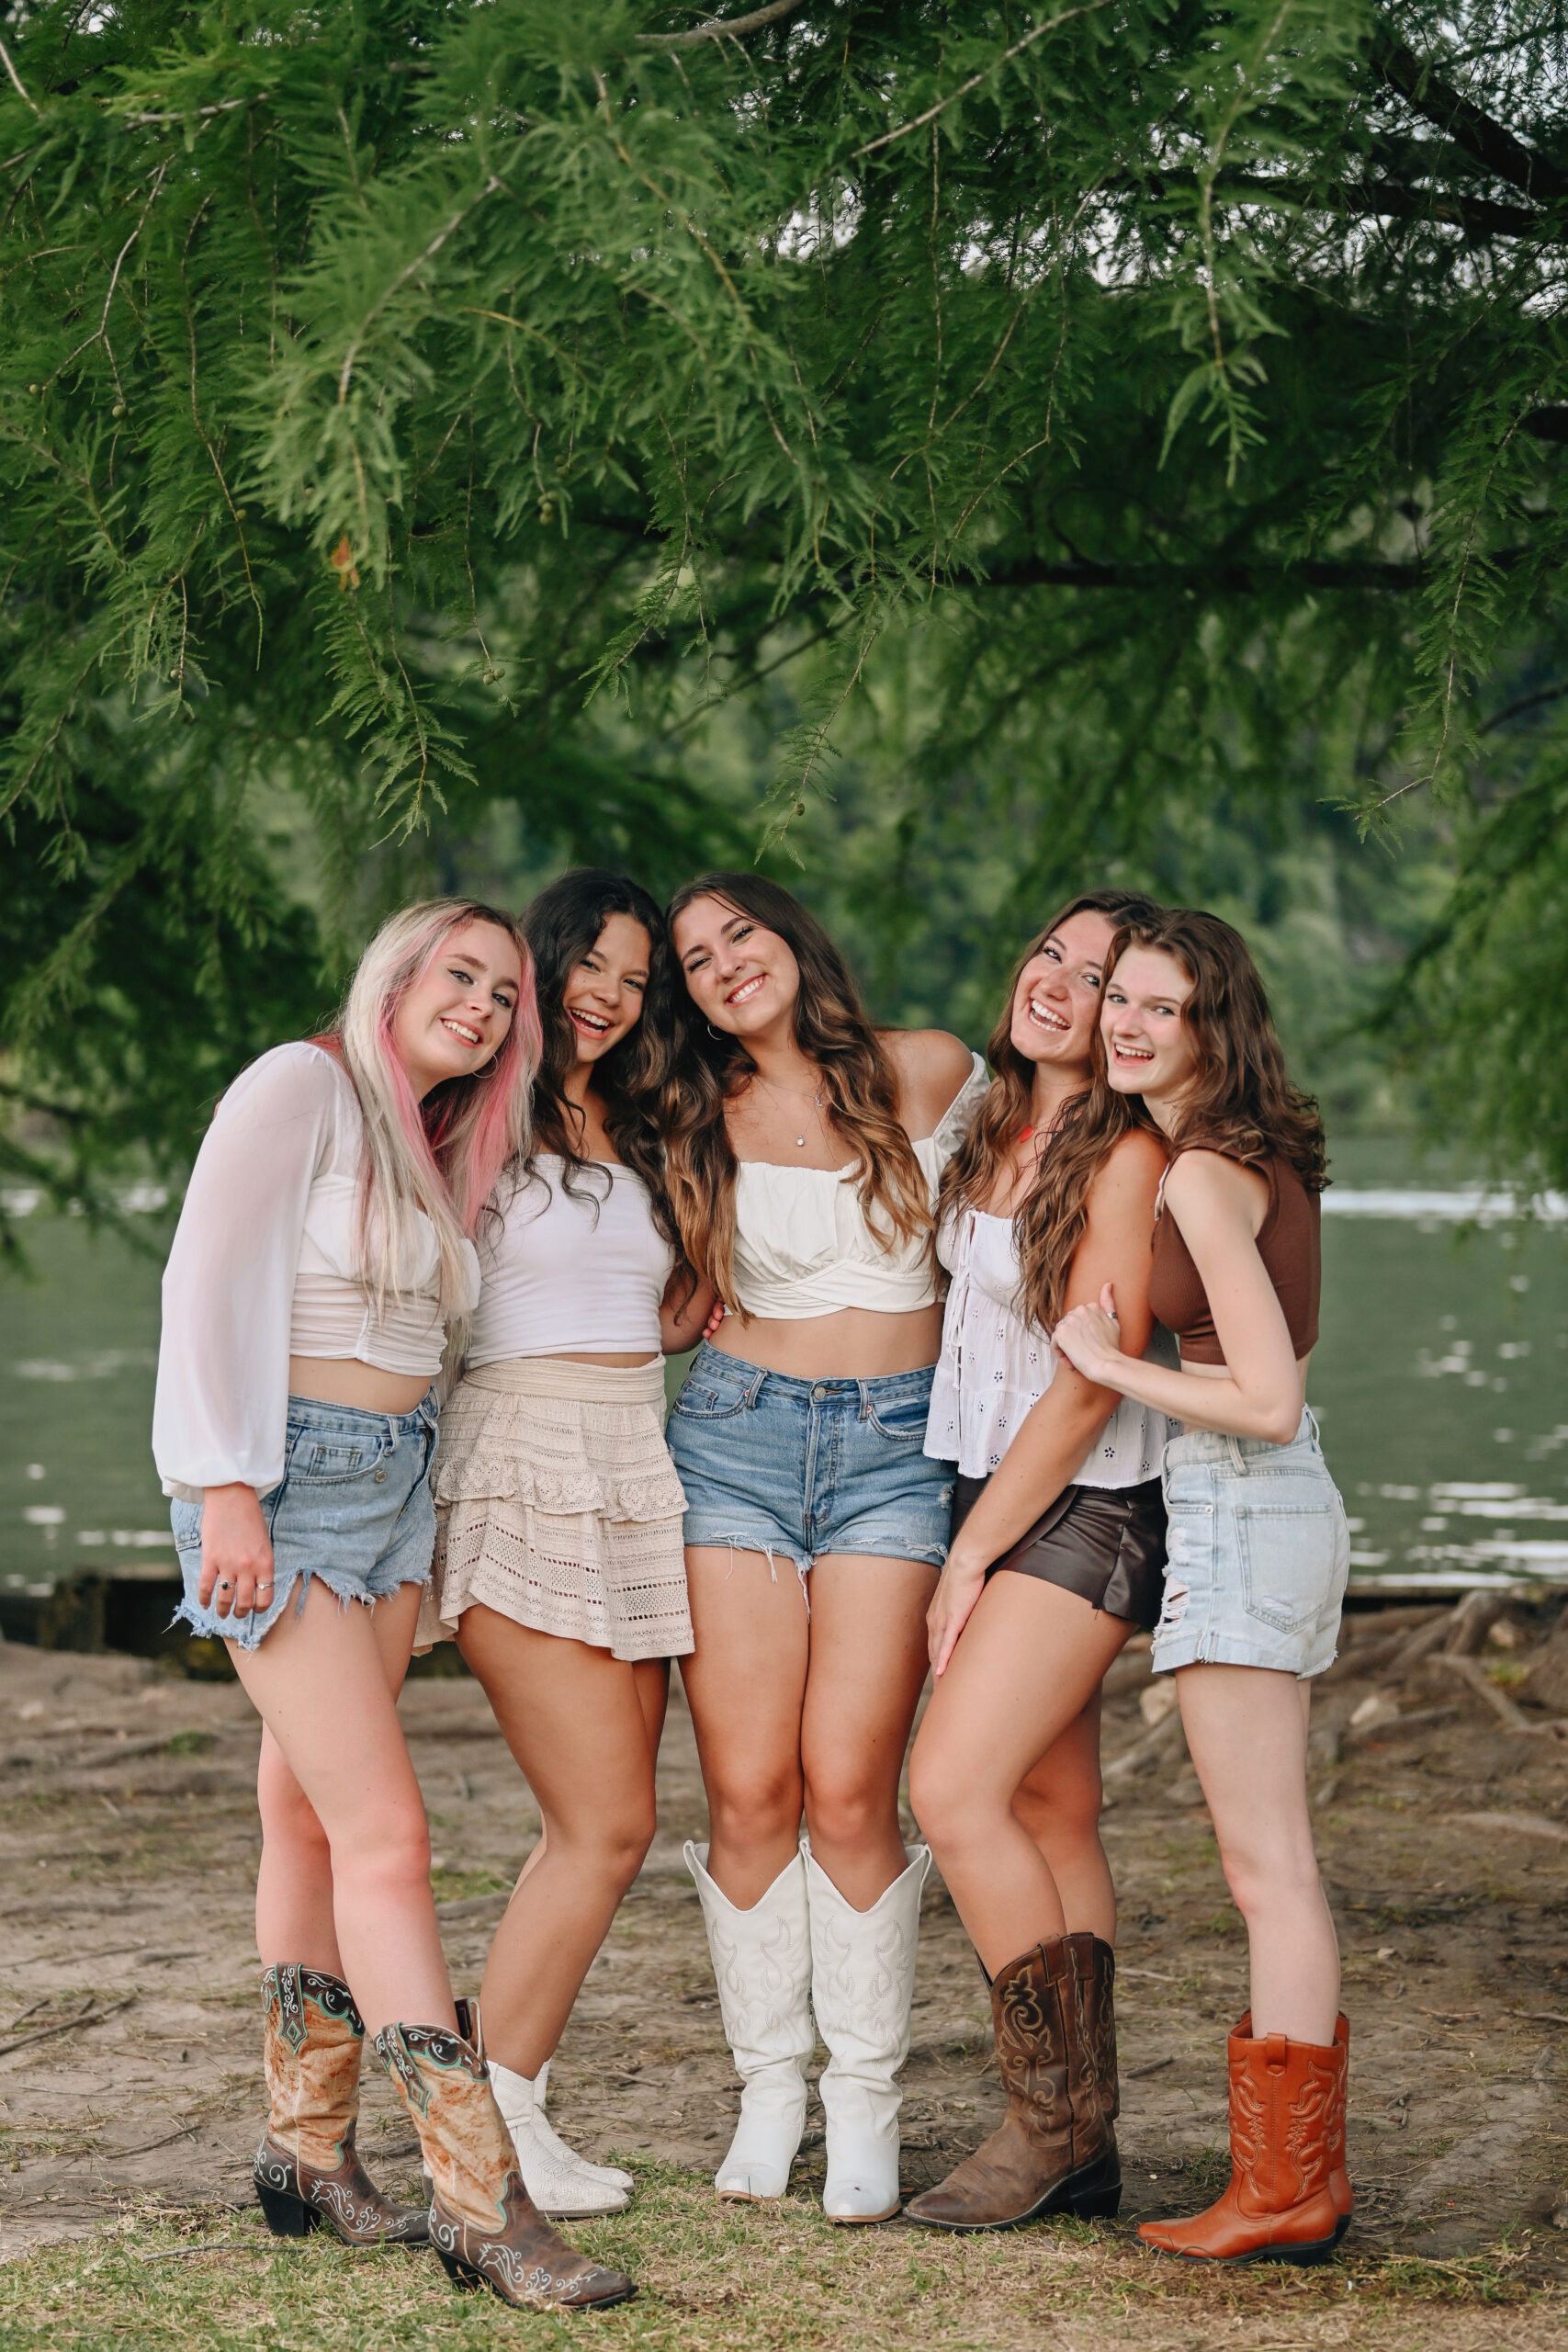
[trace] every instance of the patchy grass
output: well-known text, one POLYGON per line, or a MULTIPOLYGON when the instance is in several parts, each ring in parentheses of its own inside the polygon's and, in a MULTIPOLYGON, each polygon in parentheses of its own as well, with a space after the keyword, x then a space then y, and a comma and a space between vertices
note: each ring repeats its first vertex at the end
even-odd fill
POLYGON ((1472 2351, 1483 2344, 1528 2352, 1562 2342, 1562 2290, 1529 2283, 1530 2245, 1503 2245, 1483 2256, 1444 2262, 1356 2252, 1320 2269, 1203 2270, 1142 2254, 1126 2228, 1065 2222, 1019 2233, 960 2239, 903 2228, 833 2230, 806 2196, 770 2209, 720 2204, 688 2173, 642 2164, 637 2204, 624 2218, 570 2233, 582 2248, 632 2271, 643 2289, 635 2302, 596 2318, 506 2312, 493 2298, 456 2294, 429 2254, 352 2252, 321 2237, 298 2243, 271 2240, 254 2211, 130 2212, 93 2238, 39 2251, 0 2268, 0 2344, 6 2352, 438 2352, 496 2343, 540 2352, 585 2343, 666 2352, 888 2352, 906 2346, 1032 2352, 1067 2322, 1075 2352, 1134 2343, 1142 2346, 1346 2344, 1376 2352, 1472 2351))

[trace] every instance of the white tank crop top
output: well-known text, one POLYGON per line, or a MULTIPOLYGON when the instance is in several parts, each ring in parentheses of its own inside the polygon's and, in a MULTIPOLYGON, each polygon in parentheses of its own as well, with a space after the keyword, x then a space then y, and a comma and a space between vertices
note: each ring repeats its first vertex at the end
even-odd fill
MULTIPOLYGON (((165 1493, 199 1503, 205 1487, 243 1482, 265 1493, 283 1478, 289 1356, 355 1360, 389 1372, 433 1380, 440 1368, 446 1336, 439 1298, 439 1251, 434 1231, 423 1213, 413 1218, 397 1287, 379 1319, 357 1261, 357 1221, 364 1129, 354 1085, 333 1057, 300 1041, 274 1048, 243 1072, 222 1097, 197 1156, 164 1277, 162 1330, 153 1418, 153 1453, 165 1493)), ((465 1245, 470 1286, 457 1311, 469 1313, 479 1294, 479 1266, 471 1245, 465 1245)))
POLYGON ((475 1368, 508 1358, 570 1353, 661 1352, 660 1307, 675 1262, 675 1252, 654 1223, 646 1186, 629 1167, 598 1162, 573 1176, 575 1198, 563 1187, 563 1159, 540 1153, 534 1162, 536 1176, 504 1181, 480 1229, 479 1247, 482 1285, 467 1350, 467 1363, 475 1368))
MULTIPOLYGON (((939 1295, 937 1271, 929 1248, 920 1242, 886 1244, 870 1226, 856 1192, 857 1167, 827 1170, 741 1160, 737 1170, 734 1280, 743 1313, 770 1319, 801 1319, 855 1306, 893 1314, 934 1305, 939 1295)), ((934 1207, 942 1170, 959 1145, 988 1083, 984 1061, 976 1054, 969 1078, 931 1136, 912 1144, 934 1207)))
MULTIPOLYGON (((1052 1383, 1057 1362, 1045 1331, 1020 1316, 1017 1303, 1020 1272, 1011 1218, 966 1209, 944 1220, 938 1237, 938 1257, 953 1277, 946 1303, 941 1356, 935 1371, 924 1450, 928 1455, 955 1462, 962 1475, 983 1479, 996 1470, 1027 1416, 1052 1383)), ((1166 1444, 1179 1424, 1124 1396, 1070 1483, 1119 1490, 1159 1476, 1166 1444)))

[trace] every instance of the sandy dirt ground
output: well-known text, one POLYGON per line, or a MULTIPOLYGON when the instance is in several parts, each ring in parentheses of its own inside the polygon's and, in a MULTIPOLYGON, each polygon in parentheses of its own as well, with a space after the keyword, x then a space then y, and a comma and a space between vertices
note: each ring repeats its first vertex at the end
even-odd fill
MULTIPOLYGON (((1529 2233, 1533 2276, 1568 2278, 1568 1741, 1551 1732, 1551 1672, 1526 1677, 1551 1615, 1516 1607, 1474 1654, 1408 1657, 1415 1637, 1457 1639, 1434 1611, 1363 1615, 1314 1705, 1314 1789, 1324 1867, 1341 1931, 1353 2041, 1350 2147, 1358 2244, 1444 2258, 1529 2233)), ((250 1899, 258 1840, 252 1790, 258 1731, 237 1686, 177 1679, 153 1662, 11 1647, 0 1663, 0 2254, 83 2233, 126 2210, 249 2197, 249 2160, 259 2121, 259 2018, 250 1899)), ((1157 1722, 1145 1657, 1122 1658, 1106 1715, 1107 1838, 1123 1905, 1118 1994, 1122 2076, 1123 2222, 1206 2203, 1223 2172, 1224 2031, 1244 2006, 1244 1950, 1176 1718, 1157 1722)), ((705 1820, 691 1726, 677 1688, 661 1757, 660 1836, 591 1974, 552 2075, 553 2118, 587 2154, 643 2150, 702 2174, 722 2154, 738 2096, 721 2036, 697 1903, 680 1854, 705 1820)), ((457 1987, 476 1985, 491 1930, 538 1826, 530 1798, 471 1680, 412 1680, 401 1709, 433 1823, 440 1915, 457 1987)), ((949 1899, 934 1881, 926 1898, 904 2117, 905 2186, 912 2194, 976 2144, 999 2111, 982 1980, 949 1899)), ((417 2152, 378 2077, 368 2068, 361 2145, 388 2184, 413 2182, 417 2152)), ((814 2105, 795 2186, 821 2180, 821 2116, 814 2105)))

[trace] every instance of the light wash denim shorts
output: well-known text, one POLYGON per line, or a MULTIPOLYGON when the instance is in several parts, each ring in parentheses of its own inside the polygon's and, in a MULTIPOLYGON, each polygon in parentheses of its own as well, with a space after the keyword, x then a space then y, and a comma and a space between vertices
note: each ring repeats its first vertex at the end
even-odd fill
POLYGON ((912 1560, 941 1568, 946 1557, 954 1469, 922 1452, 934 1367, 875 1378, 796 1379, 750 1364, 704 1343, 671 1408, 665 1437, 688 1502, 682 1534, 686 1546, 732 1547, 789 1557, 802 1578, 822 1554, 848 1554, 912 1560))
POLYGON ((1151 1669, 1158 1674, 1200 1662, 1275 1668, 1305 1679, 1333 1664, 1349 1562, 1349 1534, 1344 1506, 1325 1463, 1314 1419, 1305 1408, 1296 1437, 1285 1445, 1194 1430, 1168 1442, 1162 1480, 1168 1516, 1168 1559, 1163 1603, 1153 1641, 1151 1669))
POLYGON ((311 1577, 319 1577, 344 1605, 389 1597, 404 1584, 428 1581, 434 1539, 434 1514, 430 1476, 438 1419, 434 1387, 412 1413, 390 1416, 292 1396, 288 1396, 284 1478, 258 1498, 274 1552, 274 1596, 268 1607, 243 1616, 221 1616, 197 1600, 202 1567, 201 1506, 174 1498, 170 1515, 186 1591, 175 1616, 197 1635, 235 1642, 243 1650, 255 1649, 280 1617, 297 1583, 301 1611, 311 1577))

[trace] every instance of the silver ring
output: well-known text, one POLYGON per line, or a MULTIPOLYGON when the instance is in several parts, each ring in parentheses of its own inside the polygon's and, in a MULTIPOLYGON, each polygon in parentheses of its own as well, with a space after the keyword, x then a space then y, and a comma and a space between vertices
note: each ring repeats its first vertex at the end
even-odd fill
POLYGON ((217 1590, 226 1592, 233 1589, 231 1580, 220 1579, 216 1587, 217 1590))

